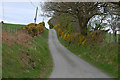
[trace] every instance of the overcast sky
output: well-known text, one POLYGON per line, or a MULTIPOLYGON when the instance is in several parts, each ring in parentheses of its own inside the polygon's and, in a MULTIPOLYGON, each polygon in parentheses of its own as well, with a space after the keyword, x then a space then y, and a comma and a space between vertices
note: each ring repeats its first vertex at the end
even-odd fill
POLYGON ((50 18, 40 16, 40 13, 42 13, 39 5, 39 2, 33 2, 33 6, 31 3, 32 2, 3 2, 5 3, 1 2, 0 3, 0 21, 5 20, 3 21, 8 23, 23 24, 27 24, 35 22, 34 21, 35 14, 36 10, 36 7, 39 6, 38 8, 38 12, 37 23, 42 22, 44 18, 45 24, 46 22, 46 27, 49 28, 48 24, 47 23, 47 22, 50 18))

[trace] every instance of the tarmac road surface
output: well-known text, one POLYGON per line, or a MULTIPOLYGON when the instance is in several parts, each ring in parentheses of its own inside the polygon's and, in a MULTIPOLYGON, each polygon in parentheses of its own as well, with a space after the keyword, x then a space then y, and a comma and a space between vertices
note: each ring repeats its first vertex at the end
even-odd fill
POLYGON ((68 50, 62 45, 61 44, 58 40, 56 33, 57 32, 53 29, 50 29, 49 32, 49 48, 53 58, 54 67, 53 68, 53 72, 52 72, 50 77, 48 78, 111 78, 110 76, 103 72, 87 62, 81 59, 77 56, 72 53, 68 50))

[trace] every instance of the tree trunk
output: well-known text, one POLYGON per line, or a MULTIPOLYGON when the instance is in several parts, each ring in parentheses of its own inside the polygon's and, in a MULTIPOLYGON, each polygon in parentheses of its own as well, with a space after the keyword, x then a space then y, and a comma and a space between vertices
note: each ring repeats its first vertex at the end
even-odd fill
POLYGON ((86 36, 87 34, 87 24, 89 20, 88 18, 81 17, 80 13, 78 16, 79 25, 80 27, 80 31, 81 35, 82 35, 86 36))
POLYGON ((111 43, 111 31, 109 34, 109 43, 111 43))
MULTIPOLYGON (((118 27, 118 35, 119 35, 119 37, 118 37, 118 44, 119 44, 119 47, 120 47, 120 27, 118 27)), ((120 49, 120 48, 119 49, 120 49)))
POLYGON ((120 33, 119 35, 119 40, 118 41, 120 47, 120 33))
POLYGON ((113 37, 115 44, 116 42, 116 32, 117 31, 113 30, 113 37))

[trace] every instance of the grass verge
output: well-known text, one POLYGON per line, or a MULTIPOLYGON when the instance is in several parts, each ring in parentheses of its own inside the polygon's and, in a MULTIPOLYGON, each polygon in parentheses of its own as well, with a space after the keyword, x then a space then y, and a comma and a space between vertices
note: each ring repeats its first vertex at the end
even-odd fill
MULTIPOLYGON (((72 44, 67 43, 65 40, 61 39, 62 38, 58 36, 59 42, 60 40, 61 44, 65 46, 65 47, 76 55, 90 63, 95 66, 102 70, 104 72, 112 76, 113 77, 117 78, 118 76, 118 44, 110 43, 103 43, 95 44, 95 45, 91 43, 89 44, 87 44, 83 46, 79 46, 76 44, 70 43, 72 44)), ((58 33, 56 34, 58 35, 58 33)))
MULTIPOLYGON (((2 46, 2 78, 45 78, 49 77, 49 76, 52 71, 53 64, 52 62, 52 58, 48 48, 48 31, 45 27, 44 33, 39 36, 32 39, 26 39, 28 38, 23 36, 19 36, 22 42, 20 42, 20 43, 16 41, 11 44, 7 43, 5 42, 7 41, 3 41, 2 46), (25 39, 26 41, 23 40, 25 39)), ((14 38, 9 36, 11 38, 7 38, 9 43, 9 39, 12 39, 11 42, 14 40, 19 40, 19 38, 15 39, 14 38)), ((20 35, 18 34, 19 35, 14 35, 16 36, 20 35)), ((10 35, 13 36, 13 34, 10 35)))

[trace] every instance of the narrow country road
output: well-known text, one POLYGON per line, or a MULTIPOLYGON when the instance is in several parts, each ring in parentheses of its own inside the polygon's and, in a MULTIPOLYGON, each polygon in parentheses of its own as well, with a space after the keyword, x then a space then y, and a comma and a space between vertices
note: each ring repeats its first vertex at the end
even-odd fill
POLYGON ((54 64, 53 71, 50 77, 51 78, 110 78, 110 76, 108 76, 108 75, 104 73, 100 70, 88 63, 81 59, 77 56, 72 53, 63 46, 60 43, 57 38, 57 36, 55 30, 51 29, 50 31, 49 29, 49 48, 52 55, 54 64))

